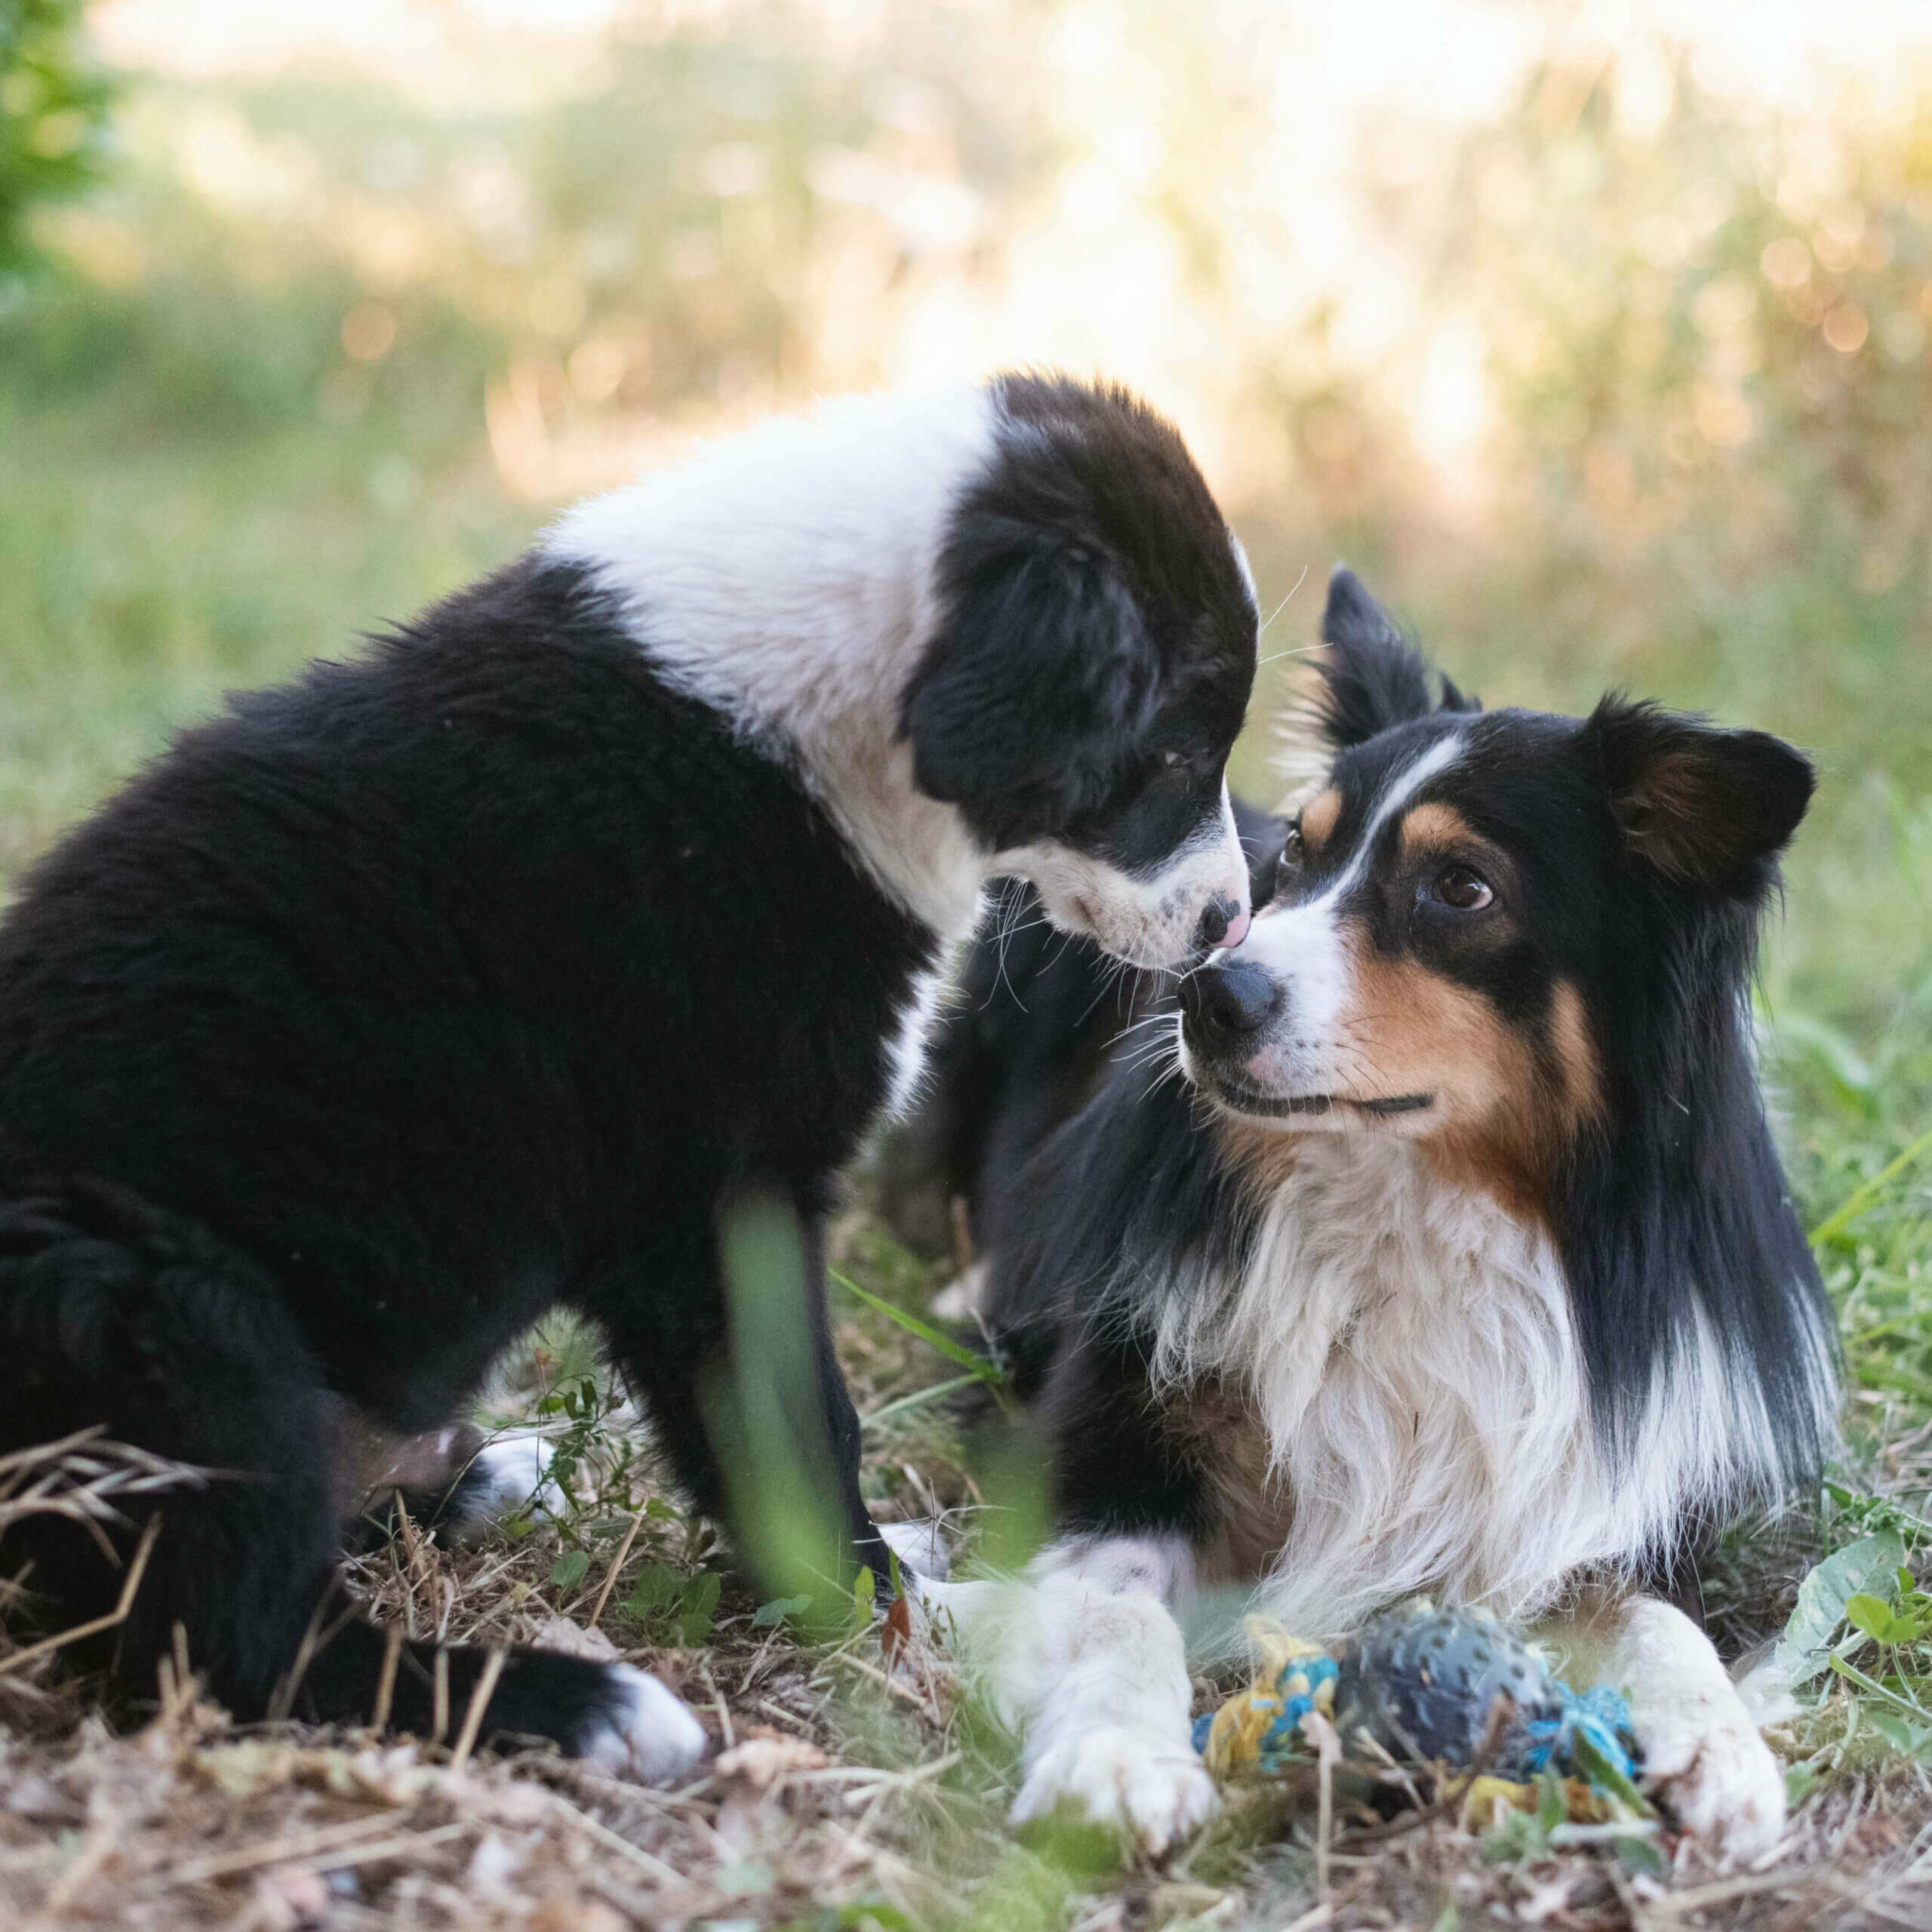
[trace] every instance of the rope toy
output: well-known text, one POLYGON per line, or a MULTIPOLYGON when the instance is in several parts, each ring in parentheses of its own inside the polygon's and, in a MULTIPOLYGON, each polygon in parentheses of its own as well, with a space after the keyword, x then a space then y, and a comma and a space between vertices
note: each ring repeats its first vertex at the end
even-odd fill
POLYGON ((1397 1761, 1463 1770, 1481 1761, 1471 1795, 1533 1804, 1531 1781, 1549 1770, 1564 1777, 1571 1815, 1599 1819, 1623 1810, 1647 1810, 1634 1781, 1638 1764, 1626 1699, 1607 1685, 1579 1692, 1555 1676, 1536 1652, 1490 1617, 1469 1611, 1434 1608, 1423 1601, 1383 1614, 1334 1654, 1297 1638, 1273 1620, 1251 1615, 1244 1626, 1256 1660, 1251 1683, 1195 1720, 1192 1740, 1210 1771, 1223 1780, 1272 1775, 1309 1755, 1304 1721, 1312 1713, 1333 1724, 1346 1747, 1364 1733, 1397 1761))

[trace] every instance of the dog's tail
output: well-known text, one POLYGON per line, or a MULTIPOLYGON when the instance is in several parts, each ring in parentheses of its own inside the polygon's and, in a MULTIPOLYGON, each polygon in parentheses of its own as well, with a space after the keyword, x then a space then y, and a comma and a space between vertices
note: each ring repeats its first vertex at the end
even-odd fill
POLYGON ((125 1567, 152 1515, 160 1528, 128 1618, 78 1654, 84 1665, 112 1664, 116 1678, 138 1695, 149 1693, 180 1621, 190 1640, 193 1663, 238 1709, 263 1709, 333 1569, 328 1441, 328 1396, 309 1349, 289 1318, 277 1284, 253 1262, 194 1223, 162 1211, 127 1190, 88 1179, 71 1179, 30 1188, 0 1204, 0 1449, 20 1451, 88 1429, 203 1473, 198 1484, 130 1498, 115 1521, 89 1525, 50 1512, 23 1516, 0 1539, 0 1569, 25 1577, 29 1615, 53 1629, 106 1617, 120 1596, 125 1567))

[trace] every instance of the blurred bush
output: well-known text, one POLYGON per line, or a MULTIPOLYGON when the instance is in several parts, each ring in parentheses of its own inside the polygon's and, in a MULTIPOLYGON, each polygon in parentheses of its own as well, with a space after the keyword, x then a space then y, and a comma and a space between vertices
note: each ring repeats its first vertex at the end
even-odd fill
POLYGON ((81 29, 83 0, 0 0, 0 278, 18 272, 31 254, 29 217, 35 205, 75 193, 101 178, 106 159, 109 86, 83 48, 81 29))

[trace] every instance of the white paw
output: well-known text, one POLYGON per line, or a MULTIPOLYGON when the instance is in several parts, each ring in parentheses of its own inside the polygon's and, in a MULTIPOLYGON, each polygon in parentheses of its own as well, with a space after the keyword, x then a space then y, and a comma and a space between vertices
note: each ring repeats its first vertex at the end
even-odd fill
POLYGON ((1115 1829, 1148 1856, 1158 1856, 1193 1832, 1217 1810, 1220 1800, 1213 1780, 1192 1747, 1121 1727, 1106 1727, 1057 1742, 1033 1761, 1011 1811, 1015 1824, 1049 1816, 1063 1801, 1078 1808, 1091 1822, 1115 1829))
POLYGON ((485 1443, 476 1454, 463 1491, 463 1509, 450 1527, 456 1540, 477 1534, 506 1517, 532 1510, 558 1517, 567 1512, 568 1500, 549 1475, 553 1456, 548 1444, 540 1436, 500 1437, 485 1443))
POLYGON ((918 1577, 943 1580, 949 1573, 950 1557, 936 1520, 926 1519, 877 1525, 881 1537, 906 1567, 918 1577))
POLYGON ((1666 1799, 1684 1829, 1718 1847, 1729 1863, 1750 1863, 1773 1848, 1783 1833, 1786 1809, 1784 1777, 1778 1761, 1741 1708, 1728 1713, 1695 1699, 1675 1713, 1645 1713, 1636 1727, 1644 1759, 1644 1781, 1666 1799))
POLYGON ((670 1782, 691 1770, 708 1749, 708 1735, 688 1707, 654 1675, 627 1665, 615 1664, 608 1666, 608 1692, 601 1712, 585 1727, 576 1741, 576 1755, 595 1761, 614 1771, 650 1784, 670 1782))

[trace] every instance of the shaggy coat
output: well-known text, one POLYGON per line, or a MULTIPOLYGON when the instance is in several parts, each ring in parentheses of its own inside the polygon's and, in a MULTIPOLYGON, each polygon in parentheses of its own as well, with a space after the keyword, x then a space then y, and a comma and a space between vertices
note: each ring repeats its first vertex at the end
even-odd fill
MULTIPOLYGON (((1001 1695, 1029 1733, 1026 1814, 1069 1795, 1159 1841, 1201 1816, 1212 1792, 1187 1748, 1187 1677, 1168 1614, 1230 1587, 1312 1639, 1343 1635, 1380 1604, 1422 1590, 1521 1620, 1584 1601, 1617 1678, 1642 1659, 1638 1724, 1686 1820, 1759 1845, 1783 1820, 1782 1784, 1700 1633, 1631 1587, 1709 1526, 1798 1491, 1832 1439, 1836 1401, 1832 1322, 1773 1145, 1752 1061, 1748 995, 1761 918, 1814 783, 1809 764, 1780 741, 1611 698, 1584 719, 1479 709, 1426 669, 1350 574, 1331 584, 1316 709, 1317 774, 1293 798, 1274 896, 1248 934, 1149 1004, 1110 1066, 1055 1054, 1032 1020, 1008 1017, 996 1053, 940 1044, 955 1107, 979 1122, 980 1311, 1051 1443, 1061 1539, 1035 1566, 1037 1601, 1002 1651, 1001 1695)), ((1009 995, 1022 1008, 1066 1012, 1078 998, 1021 981, 1009 995)))
MULTIPOLYGON (((245 1718, 286 1704, 318 1719, 364 1721, 383 1672, 383 1635, 338 1605, 334 1561, 358 1483, 346 1446, 450 1428, 499 1349, 555 1303, 599 1321, 694 1504, 715 1514, 729 1502, 709 1424, 736 1377, 718 1259, 718 1217, 755 1193, 795 1216, 804 1258, 804 1346, 779 1379, 789 1447, 843 1524, 829 1565, 886 1560, 857 1489, 858 1426, 829 1340, 819 1233, 837 1173, 884 1104, 908 1088, 947 946, 969 928, 991 872, 1032 876, 1054 916, 1129 957, 1168 964, 1247 928, 1246 881, 1222 776, 1254 674, 1255 608, 1244 561, 1172 429, 1116 389, 1013 377, 933 394, 868 398, 763 429, 568 514, 529 555, 340 663, 325 663, 189 731, 36 866, 0 928, 0 1449, 93 1426, 214 1473, 168 1498, 149 1575, 114 1647, 120 1684, 143 1694, 177 1623, 214 1694, 245 1718)), ((485 1729, 539 1734, 653 1775, 678 1770, 703 1745, 695 1721, 641 1672, 521 1654, 503 1672, 485 1729)), ((99 1549, 71 1525, 44 1523, 22 1547, 50 1624, 97 1614, 118 1587, 99 1549)), ((426 1730, 438 1670, 460 1709, 482 1654, 403 1650, 391 1715, 426 1730)))

